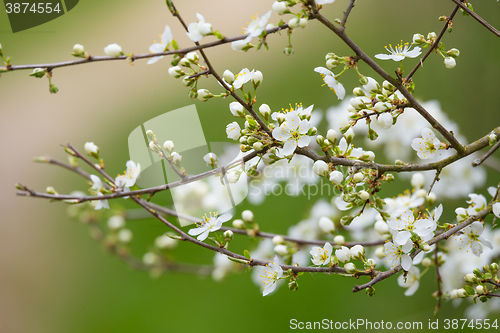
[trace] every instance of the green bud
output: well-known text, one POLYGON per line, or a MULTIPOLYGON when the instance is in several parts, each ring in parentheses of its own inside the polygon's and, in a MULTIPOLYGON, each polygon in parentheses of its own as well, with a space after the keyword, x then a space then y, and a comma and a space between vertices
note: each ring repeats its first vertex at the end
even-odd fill
POLYGON ((316 127, 312 127, 308 130, 307 135, 309 136, 313 136, 317 134, 317 129, 316 127))
POLYGON ((285 55, 289 56, 293 55, 294 51, 292 47, 290 46, 292 45, 285 47, 283 51, 285 55))
POLYGON ((44 77, 47 72, 47 70, 42 68, 35 68, 31 74, 28 75, 31 76, 35 77, 40 78, 44 77))
POLYGON ((49 194, 58 195, 57 191, 53 188, 55 187, 49 186, 46 188, 46 192, 49 194))
POLYGON ((361 75, 359 78, 359 82, 364 86, 364 85, 368 84, 369 81, 368 80, 366 77, 361 75))
POLYGON ((57 93, 59 91, 58 87, 53 84, 52 82, 49 86, 49 89, 50 93, 57 93))
POLYGON ((194 99, 196 99, 198 96, 198 92, 195 90, 190 90, 188 94, 189 98, 194 99))
POLYGON ((257 142, 253 144, 253 149, 256 151, 261 151, 263 147, 263 144, 261 142, 257 142))
POLYGON ((256 138, 252 136, 250 136, 249 138, 248 136, 247 143, 250 145, 252 145, 257 142, 257 138, 256 138))
POLYGON ((473 272, 477 277, 481 277, 482 273, 478 268, 475 268, 473 271, 473 272))
POLYGON ((298 284, 296 280, 293 280, 289 282, 288 286, 291 291, 295 291, 298 290, 299 285, 298 284))
POLYGON ((322 135, 318 135, 316 138, 316 143, 317 141, 318 145, 323 146, 324 142, 324 137, 322 135))
POLYGON ((366 295, 370 296, 370 297, 375 295, 375 289, 372 287, 368 287, 370 288, 366 288, 366 295))

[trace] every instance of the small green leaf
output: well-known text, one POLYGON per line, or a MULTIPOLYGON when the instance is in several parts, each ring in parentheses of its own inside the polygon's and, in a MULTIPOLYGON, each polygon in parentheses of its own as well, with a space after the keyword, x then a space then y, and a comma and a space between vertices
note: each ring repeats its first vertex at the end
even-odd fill
POLYGON ((247 259, 251 259, 251 256, 248 250, 244 250, 243 255, 244 253, 244 255, 247 259))

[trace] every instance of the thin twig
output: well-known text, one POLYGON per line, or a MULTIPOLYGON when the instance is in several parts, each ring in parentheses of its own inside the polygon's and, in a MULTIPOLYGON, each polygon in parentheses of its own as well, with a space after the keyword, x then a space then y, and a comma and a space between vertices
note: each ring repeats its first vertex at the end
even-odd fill
POLYGON ((479 166, 480 165, 497 150, 500 146, 500 139, 483 157, 477 160, 473 161, 472 166, 475 167, 479 166))
POLYGON ((349 16, 351 11, 355 5, 355 0, 350 0, 350 2, 345 12, 342 20, 340 24, 342 30, 345 30, 345 26, 347 21, 348 16, 349 16))
POLYGON ((477 14, 469 9, 469 8, 460 1, 458 0, 451 0, 459 6, 467 13, 475 19, 481 24, 498 37, 500 37, 500 31, 496 29, 486 21, 477 14))
POLYGON ((439 270, 439 259, 438 255, 439 249, 439 243, 436 243, 436 246, 434 252, 434 258, 436 270, 436 281, 438 290, 437 291, 437 301, 436 306, 434 311, 434 315, 436 316, 441 306, 442 292, 441 286, 442 280, 439 270))
POLYGON ((407 76, 405 79, 407 82, 411 79, 414 74, 420 67, 421 66, 423 66, 423 63, 432 52, 437 48, 438 48, 440 41, 448 28, 449 24, 453 19, 455 15, 459 8, 458 4, 453 10, 449 17, 447 18, 445 23, 439 34, 436 39, 425 54, 424 55, 417 64, 407 76))

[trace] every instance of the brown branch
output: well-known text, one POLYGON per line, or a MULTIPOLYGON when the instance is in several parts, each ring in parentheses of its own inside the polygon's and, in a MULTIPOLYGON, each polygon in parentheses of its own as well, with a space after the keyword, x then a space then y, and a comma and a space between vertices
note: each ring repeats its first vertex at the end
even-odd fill
MULTIPOLYGON (((476 167, 480 165, 494 153, 500 146, 500 140, 480 159, 474 161, 472 164, 473 167, 476 167)), ((496 138, 499 139, 500 138, 496 138)))
POLYGON ((350 2, 345 12, 344 11, 344 15, 340 24, 342 30, 345 30, 345 26, 347 21, 348 16, 349 16, 351 11, 355 5, 355 0, 350 0, 350 2))
POLYGON ((461 7, 464 11, 475 19, 481 24, 498 37, 500 37, 500 31, 499 31, 492 26, 486 21, 477 14, 469 9, 469 8, 460 1, 458 0, 452 0, 454 3, 461 7))
POLYGON ((453 10, 449 17, 446 20, 446 21, 437 38, 429 48, 428 50, 420 60, 417 64, 407 76, 405 79, 408 83, 410 79, 411 79, 414 74, 420 67, 430 54, 437 48, 438 48, 439 43, 447 29, 448 29, 449 24, 453 19, 455 15, 459 8, 458 4, 453 10))

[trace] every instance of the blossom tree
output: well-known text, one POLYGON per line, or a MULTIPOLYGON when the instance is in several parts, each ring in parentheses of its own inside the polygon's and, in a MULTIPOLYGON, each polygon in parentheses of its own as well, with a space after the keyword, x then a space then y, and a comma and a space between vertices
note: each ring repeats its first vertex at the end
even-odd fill
POLYGON ((436 54, 444 58, 443 72, 456 67, 460 52, 455 48, 446 50, 442 41, 453 28, 453 20, 459 11, 485 26, 485 32, 500 36, 500 32, 475 13, 468 1, 450 0, 451 15, 438 17, 444 23, 440 32, 416 33, 406 43, 385 47, 386 53, 367 55, 346 32, 347 21, 357 2, 350 0, 340 19, 332 20, 321 12, 335 0, 295 0, 275 1, 264 15, 253 17, 241 36, 227 37, 200 13, 180 13, 172 0, 165 3, 172 15, 160 37, 149 49, 150 53, 138 54, 125 50, 115 42, 104 47, 104 56, 90 55, 82 44, 75 44, 71 53, 77 60, 39 65, 17 65, 6 54, 9 45, 0 48, 4 65, 0 70, 6 81, 11 71, 33 70, 30 76, 48 79, 50 94, 60 91, 53 81, 54 73, 66 67, 104 61, 146 61, 153 67, 160 61, 170 61, 169 75, 187 88, 187 97, 209 103, 213 99, 227 99, 227 110, 237 119, 226 125, 227 138, 238 143, 239 158, 232 160, 211 152, 197 158, 211 170, 200 173, 192 173, 174 138, 161 142, 159 133, 145 128, 149 153, 167 166, 178 180, 151 187, 140 187, 138 183, 144 170, 138 161, 124 161, 126 169, 115 178, 110 175, 102 152, 94 142, 83 143, 83 151, 71 144, 63 145, 70 162, 39 156, 35 161, 63 167, 92 182, 89 193, 60 194, 50 185, 44 193, 17 183, 17 195, 61 201, 71 206, 74 216, 82 220, 90 211, 99 210, 107 224, 92 223, 91 228, 99 231, 98 240, 110 246, 127 264, 155 272, 176 271, 195 274, 211 274, 217 281, 243 267, 250 269, 264 296, 273 293, 282 281, 287 281, 290 290, 297 290, 302 273, 329 273, 334 280, 337 276, 353 278, 352 291, 374 296, 377 283, 390 278, 410 296, 416 293, 423 275, 433 269, 437 276, 434 296, 439 310, 443 300, 466 299, 490 304, 499 296, 498 260, 500 252, 500 233, 494 221, 500 217, 500 184, 489 184, 489 197, 474 193, 474 180, 483 177, 482 164, 487 164, 500 144, 500 125, 493 120, 492 128, 468 145, 455 124, 432 102, 420 102, 414 95, 420 85, 414 73, 424 70, 425 59, 436 54), (276 108, 258 96, 266 76, 276 74, 247 69, 245 52, 259 52, 273 45, 269 39, 274 34, 286 34, 287 42, 283 56, 293 55, 292 37, 298 29, 305 29, 314 21, 348 47, 351 53, 340 55, 332 52, 311 60, 314 66, 297 69, 318 72, 317 86, 326 85, 341 103, 327 112, 328 129, 320 131, 322 114, 312 105, 292 104, 276 108), (308 175, 301 175, 301 182, 326 184, 331 192, 312 206, 309 219, 301 221, 282 221, 290 227, 287 235, 264 231, 265 218, 245 209, 240 217, 221 205, 220 184, 234 196, 242 189, 237 184, 252 182, 259 191, 250 192, 246 200, 261 203, 267 199, 265 189, 292 179, 276 170, 307 169, 308 175), (132 201, 171 230, 151 241, 151 249, 138 258, 131 254, 133 236, 122 215, 103 212, 111 207, 121 207, 122 198, 132 201), (171 260, 170 254, 181 240, 215 254, 214 267, 171 260), (237 52, 242 69, 236 74, 225 68, 214 68, 204 49, 230 44, 233 52, 237 52), (411 175, 411 188, 392 199, 381 194, 388 183, 404 180, 405 174, 411 175), (179 46, 170 28, 176 19, 195 46, 179 46), (174 207, 155 202, 155 193, 175 191, 180 196, 174 207), (444 204, 445 198, 468 197, 468 209, 444 204), (239 241, 246 236, 259 241, 257 247, 239 250, 239 241), (358 77, 359 86, 349 87, 341 81, 350 74, 358 77), (457 221, 443 221, 441 213, 454 210, 457 221), (456 262, 469 255, 471 259, 465 272, 456 262), (195 227, 173 222, 172 217, 189 221, 195 227), (209 79, 218 82, 218 89, 207 89, 209 79), (380 67, 390 62, 394 75, 380 67), (385 154, 374 153, 375 148, 382 143, 385 154), (466 184, 458 190, 449 191, 457 182, 466 184), (377 78, 364 75, 368 70, 376 72, 377 78), (462 275, 459 284, 452 282, 455 275, 462 275), (197 18, 189 24, 184 18, 197 18), (466 175, 473 179, 468 185, 466 175), (352 97, 345 92, 352 89, 352 97))

